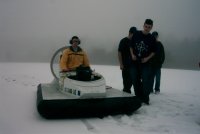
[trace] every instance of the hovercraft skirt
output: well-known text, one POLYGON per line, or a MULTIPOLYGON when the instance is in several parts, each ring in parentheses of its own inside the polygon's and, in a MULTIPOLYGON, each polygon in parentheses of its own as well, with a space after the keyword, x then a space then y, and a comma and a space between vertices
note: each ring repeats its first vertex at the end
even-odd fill
POLYGON ((64 95, 49 85, 47 84, 40 84, 38 85, 37 96, 37 108, 39 113, 44 117, 49 119, 66 118, 71 118, 92 117, 101 117, 109 115, 122 114, 129 114, 141 107, 141 102, 134 96, 130 94, 111 88, 112 89, 107 89, 106 96, 107 97, 97 98, 83 99, 79 98, 75 98, 68 96, 64 95), (54 94, 54 97, 51 97, 51 94, 54 94), (50 92, 47 95, 46 92, 50 92))

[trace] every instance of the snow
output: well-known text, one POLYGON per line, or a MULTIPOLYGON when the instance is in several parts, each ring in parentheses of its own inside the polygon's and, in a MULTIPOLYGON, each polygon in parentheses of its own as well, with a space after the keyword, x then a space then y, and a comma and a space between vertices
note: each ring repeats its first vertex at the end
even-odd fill
MULTIPOLYGON (((99 118, 73 119, 48 120, 41 117, 38 113, 36 107, 36 97, 37 85, 40 83, 48 83, 53 80, 53 76, 50 71, 50 65, 47 63, 0 63, 0 134, 65 134, 67 133, 74 134, 130 134, 199 134, 200 132, 200 89, 200 71, 168 69, 162 69, 161 86, 161 93, 157 95, 155 94, 150 94, 150 106, 144 105, 131 115, 124 115, 108 116, 101 119, 99 118)), ((108 85, 121 90, 122 88, 122 83, 121 72, 118 66, 94 65, 91 67, 97 72, 101 73, 105 78, 108 85)))

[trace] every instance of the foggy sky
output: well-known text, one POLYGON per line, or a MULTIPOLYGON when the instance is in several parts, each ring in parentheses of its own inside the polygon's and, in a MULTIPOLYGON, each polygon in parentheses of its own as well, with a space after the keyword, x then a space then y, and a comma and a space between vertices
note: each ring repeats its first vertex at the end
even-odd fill
POLYGON ((49 62, 54 52, 59 48, 67 45, 70 38, 74 35, 78 35, 82 41, 81 45, 88 53, 91 63, 98 64, 109 64, 114 65, 118 64, 117 57, 117 50, 119 42, 122 38, 128 35, 128 31, 131 26, 135 26, 139 29, 142 29, 145 18, 150 18, 154 20, 154 26, 152 31, 157 30, 160 34, 160 39, 164 45, 166 53, 166 59, 164 67, 173 68, 198 69, 198 64, 200 61, 200 32, 199 28, 200 20, 199 10, 200 2, 199 0, 33 0, 0 0, 0 62, 49 62))

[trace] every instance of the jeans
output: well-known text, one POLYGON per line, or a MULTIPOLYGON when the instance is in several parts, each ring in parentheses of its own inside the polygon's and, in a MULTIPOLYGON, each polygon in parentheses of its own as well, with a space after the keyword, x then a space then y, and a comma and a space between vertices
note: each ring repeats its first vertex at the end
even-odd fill
POLYGON ((149 63, 136 63, 138 64, 134 64, 131 68, 131 75, 134 88, 135 94, 138 97, 144 102, 147 103, 149 102, 149 96, 151 88, 150 87, 151 69, 149 63))
POLYGON ((151 86, 151 92, 153 92, 153 88, 155 91, 159 91, 160 93, 160 86, 161 72, 161 68, 159 67, 153 67, 152 69, 151 80, 151 84, 150 82, 151 86), (154 81, 155 83, 155 89, 154 86, 154 81))

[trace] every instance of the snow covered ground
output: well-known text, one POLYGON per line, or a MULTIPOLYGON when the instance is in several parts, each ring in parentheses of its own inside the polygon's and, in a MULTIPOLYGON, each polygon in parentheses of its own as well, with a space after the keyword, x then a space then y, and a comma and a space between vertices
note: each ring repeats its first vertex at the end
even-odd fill
MULTIPOLYGON (((0 134, 199 134, 200 132, 200 71, 166 69, 162 69, 161 91, 160 95, 150 94, 150 106, 144 105, 141 108, 131 115, 124 115, 108 116, 101 119, 97 118, 77 119, 49 120, 42 118, 38 113, 36 107, 36 97, 37 85, 40 83, 48 83, 53 80, 53 76, 50 71, 50 65, 47 63, 0 63, 0 134)), ((118 66, 112 66, 94 65, 91 67, 104 76, 108 85, 121 90, 122 88, 122 84, 121 73, 118 66)))

